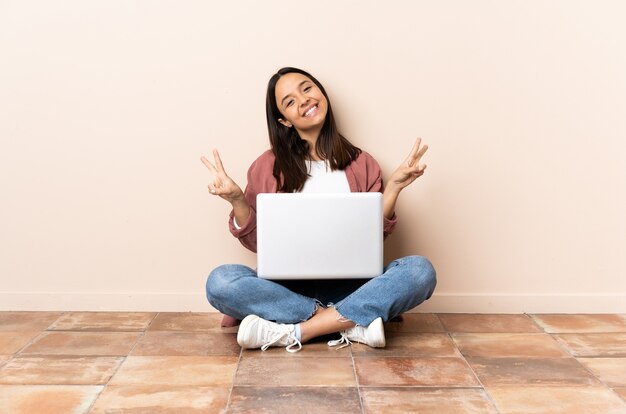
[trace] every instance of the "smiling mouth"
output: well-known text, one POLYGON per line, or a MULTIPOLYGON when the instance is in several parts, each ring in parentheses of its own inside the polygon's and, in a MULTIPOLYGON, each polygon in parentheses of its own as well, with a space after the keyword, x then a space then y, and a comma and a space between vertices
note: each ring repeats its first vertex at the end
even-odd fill
POLYGON ((318 107, 318 104, 315 104, 305 112, 303 116, 305 117, 309 117, 314 115, 317 111, 318 107))

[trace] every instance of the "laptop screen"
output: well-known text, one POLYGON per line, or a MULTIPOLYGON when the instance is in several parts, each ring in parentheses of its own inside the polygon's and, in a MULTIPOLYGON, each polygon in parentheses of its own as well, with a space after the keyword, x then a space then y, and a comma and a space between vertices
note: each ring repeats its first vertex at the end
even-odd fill
POLYGON ((378 276, 383 273, 383 238, 382 193, 342 193, 328 194, 276 193, 274 194, 258 194, 257 199, 257 272, 259 277, 271 279, 319 279, 366 278, 378 276))

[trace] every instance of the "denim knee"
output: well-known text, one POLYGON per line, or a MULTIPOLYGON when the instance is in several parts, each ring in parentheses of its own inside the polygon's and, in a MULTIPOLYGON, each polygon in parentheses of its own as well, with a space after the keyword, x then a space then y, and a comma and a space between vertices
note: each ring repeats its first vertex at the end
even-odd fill
POLYGON ((416 288, 426 293, 426 298, 430 298, 435 289, 437 283, 436 272, 431 262, 426 258, 422 256, 411 256, 404 258, 409 262, 407 267, 412 270, 410 274, 411 279, 416 288))
POLYGON ((229 292, 229 284, 231 283, 233 274, 232 269, 233 265, 221 265, 214 269, 209 275, 206 282, 206 295, 208 300, 212 305, 216 301, 221 301, 229 292))

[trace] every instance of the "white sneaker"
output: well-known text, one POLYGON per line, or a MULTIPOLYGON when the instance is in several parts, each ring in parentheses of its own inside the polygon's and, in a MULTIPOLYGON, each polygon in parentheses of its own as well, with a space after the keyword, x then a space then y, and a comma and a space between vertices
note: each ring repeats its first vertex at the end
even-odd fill
POLYGON ((354 342, 362 343, 375 348, 381 348, 385 347, 386 343, 382 318, 380 317, 371 322, 369 326, 365 327, 357 325, 347 330, 340 332, 341 338, 337 340, 328 341, 328 345, 332 347, 342 344, 345 344, 337 349, 343 348, 354 342))
POLYGON ((293 353, 299 351, 302 347, 301 343, 296 337, 294 324, 280 324, 265 320, 255 315, 248 315, 242 321, 239 327, 237 337, 237 341, 240 346, 245 349, 253 349, 260 348, 264 351, 271 346, 286 346, 286 350, 293 353))

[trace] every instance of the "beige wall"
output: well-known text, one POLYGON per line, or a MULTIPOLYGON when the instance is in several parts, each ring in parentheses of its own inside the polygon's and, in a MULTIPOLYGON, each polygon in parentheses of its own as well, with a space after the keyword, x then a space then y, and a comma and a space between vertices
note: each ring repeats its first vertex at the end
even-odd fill
POLYGON ((510 312, 626 312, 626 41, 626 3, 619 1, 455 1, 431 2, 319 1, 308 7, 301 2, 107 1, 0 1, 0 212, 0 309, 175 310, 211 310, 204 300, 204 282, 209 270, 224 262, 256 262, 227 231, 228 204, 207 194, 208 173, 198 158, 218 146, 230 174, 243 186, 248 165, 268 146, 264 114, 264 90, 269 76, 282 65, 300 66, 316 74, 330 93, 343 133, 378 159, 387 175, 403 159, 418 134, 430 145, 427 174, 401 195, 397 209, 402 225, 386 244, 386 259, 417 253, 430 257, 438 270, 439 284, 435 297, 420 309, 424 311, 510 312))

